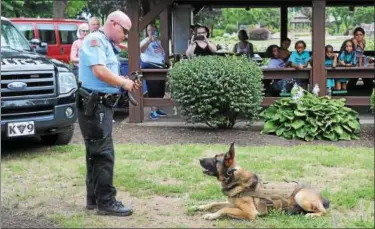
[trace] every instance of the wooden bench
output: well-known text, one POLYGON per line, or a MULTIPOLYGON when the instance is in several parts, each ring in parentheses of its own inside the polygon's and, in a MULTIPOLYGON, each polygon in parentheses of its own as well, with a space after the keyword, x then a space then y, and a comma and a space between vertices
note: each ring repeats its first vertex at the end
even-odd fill
MULTIPOLYGON (((169 69, 140 69, 140 70, 143 74, 143 79, 146 80, 166 80, 167 72, 168 74, 169 69)), ((156 106, 159 107, 171 107, 175 106, 175 102, 170 98, 143 98, 143 106, 146 107, 156 106)))
MULTIPOLYGON (((374 67, 372 66, 370 67, 338 67, 334 68, 328 67, 326 69, 326 74, 327 78, 331 78, 335 79, 340 78, 374 78, 374 67)), ((370 104, 370 96, 334 96, 334 98, 346 98, 346 104, 349 106, 369 106, 370 104)))
POLYGON ((330 67, 327 67, 326 70, 327 74, 327 78, 374 78, 374 74, 375 70, 374 67, 338 67, 334 68, 330 67))
POLYGON ((278 69, 272 68, 265 68, 263 69, 262 69, 264 76, 263 80, 264 79, 311 79, 311 68, 306 68, 301 70, 297 70, 294 68, 282 68, 278 69))

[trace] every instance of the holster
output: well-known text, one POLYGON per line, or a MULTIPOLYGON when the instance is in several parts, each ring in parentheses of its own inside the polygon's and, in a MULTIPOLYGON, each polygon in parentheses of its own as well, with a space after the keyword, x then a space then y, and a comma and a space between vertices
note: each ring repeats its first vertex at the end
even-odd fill
POLYGON ((84 115, 89 116, 95 115, 94 114, 96 109, 100 101, 100 98, 98 93, 90 92, 81 87, 78 90, 78 94, 81 99, 82 103, 82 106, 84 111, 84 115))

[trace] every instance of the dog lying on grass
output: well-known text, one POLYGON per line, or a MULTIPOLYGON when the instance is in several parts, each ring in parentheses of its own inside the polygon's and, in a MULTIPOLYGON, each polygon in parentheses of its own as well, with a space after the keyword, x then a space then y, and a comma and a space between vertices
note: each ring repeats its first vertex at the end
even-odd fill
POLYGON ((223 193, 228 197, 228 201, 224 202, 217 202, 205 205, 197 206, 192 208, 193 211, 206 211, 214 209, 220 209, 214 213, 204 215, 203 219, 213 220, 225 216, 233 217, 231 218, 254 220, 259 214, 259 216, 268 214, 271 209, 279 209, 284 211, 289 214, 305 214, 305 216, 316 217, 324 215, 329 207, 329 201, 320 195, 321 194, 310 187, 306 185, 294 182, 268 183, 261 182, 257 175, 242 168, 236 164, 235 155, 234 143, 232 143, 228 152, 224 154, 218 154, 211 158, 206 158, 200 159, 200 164, 205 170, 202 172, 207 175, 216 177, 221 184, 223 193))

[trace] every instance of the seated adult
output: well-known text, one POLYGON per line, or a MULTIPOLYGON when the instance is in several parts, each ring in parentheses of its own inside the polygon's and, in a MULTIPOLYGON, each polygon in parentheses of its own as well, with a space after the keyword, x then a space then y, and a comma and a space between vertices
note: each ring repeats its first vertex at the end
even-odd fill
POLYGON ((217 52, 217 46, 210 41, 209 42, 210 33, 208 27, 199 25, 201 26, 196 27, 195 31, 195 35, 191 37, 190 43, 186 51, 186 56, 192 58, 190 57, 198 56, 211 55, 217 52))
MULTIPOLYGON (((154 24, 149 24, 147 27, 147 37, 141 41, 140 46, 141 55, 140 58, 140 65, 141 69, 160 69, 169 67, 167 62, 165 61, 167 57, 159 39, 159 34, 157 28, 154 24)), ((166 84, 165 80, 146 80, 148 94, 150 98, 163 98, 165 94, 165 88, 166 84)), ((162 116, 166 116, 166 113, 156 107, 152 107, 150 115, 149 114, 150 119, 155 120, 162 116)))
POLYGON ((243 54, 247 56, 248 57, 254 57, 253 47, 252 43, 248 42, 249 38, 246 31, 245 30, 241 30, 238 32, 238 36, 239 42, 235 44, 233 48, 233 52, 237 54, 243 54))

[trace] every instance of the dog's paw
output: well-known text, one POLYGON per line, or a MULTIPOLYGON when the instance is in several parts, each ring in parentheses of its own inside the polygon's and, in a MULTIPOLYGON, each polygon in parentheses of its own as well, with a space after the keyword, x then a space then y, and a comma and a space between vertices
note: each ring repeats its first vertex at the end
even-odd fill
POLYGON ((191 211, 202 211, 207 210, 207 205, 196 205, 198 206, 193 206, 188 209, 191 211))
POLYGON ((208 220, 214 220, 218 218, 218 215, 214 213, 210 214, 207 214, 203 215, 203 219, 208 220))
POLYGON ((201 211, 200 206, 193 206, 189 208, 189 211, 195 212, 196 211, 200 211, 200 209, 201 211))
POLYGON ((314 217, 318 217, 322 216, 322 213, 308 213, 304 216, 310 218, 314 217))

